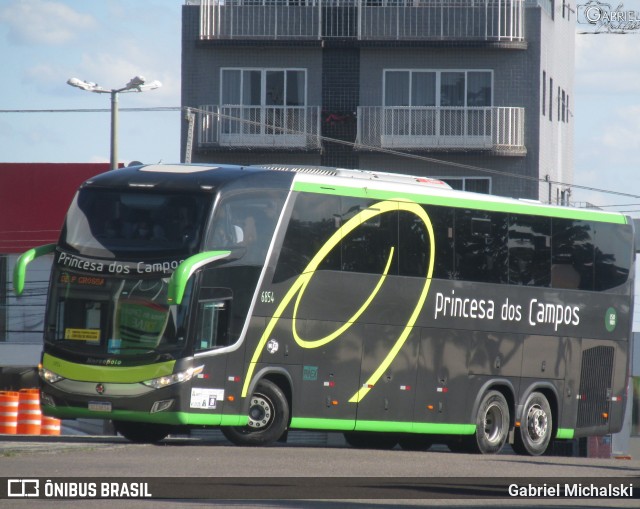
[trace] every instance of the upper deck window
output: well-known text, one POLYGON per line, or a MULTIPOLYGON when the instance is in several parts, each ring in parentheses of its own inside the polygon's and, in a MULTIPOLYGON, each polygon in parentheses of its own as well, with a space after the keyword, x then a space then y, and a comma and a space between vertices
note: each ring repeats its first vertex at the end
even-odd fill
POLYGON ((129 191, 85 188, 76 195, 67 216, 61 237, 61 245, 84 255, 106 257, 127 257, 158 252, 165 256, 169 254, 186 255, 195 252, 198 248, 208 205, 211 199, 208 195, 202 195, 178 193, 161 193, 135 190, 129 191))

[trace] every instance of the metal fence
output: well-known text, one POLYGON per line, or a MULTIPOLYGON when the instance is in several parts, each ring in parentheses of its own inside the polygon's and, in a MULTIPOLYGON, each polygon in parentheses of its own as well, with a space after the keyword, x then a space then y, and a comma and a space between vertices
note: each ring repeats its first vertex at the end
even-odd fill
POLYGON ((200 39, 300 39, 355 38, 361 40, 474 40, 497 41, 523 41, 525 0, 200 0, 200 39))
POLYGON ((320 129, 320 108, 316 106, 254 106, 232 105, 204 105, 199 108, 197 122, 198 128, 198 143, 200 147, 211 147, 278 148, 312 150, 321 148, 318 136, 320 129))
POLYGON ((512 107, 404 107, 358 106, 357 144, 362 151, 370 147, 406 149, 486 150, 519 153, 525 151, 524 138, 524 108, 512 107))

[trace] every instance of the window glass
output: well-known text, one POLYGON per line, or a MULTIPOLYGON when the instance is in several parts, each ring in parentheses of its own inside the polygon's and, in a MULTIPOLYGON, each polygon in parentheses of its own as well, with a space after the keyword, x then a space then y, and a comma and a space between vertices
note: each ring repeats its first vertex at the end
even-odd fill
POLYGON ((491 193, 490 192, 490 179, 486 178, 468 178, 464 180, 465 186, 465 191, 487 194, 491 193))
POLYGON ((195 344, 195 350, 200 351, 229 345, 228 320, 229 315, 228 310, 230 300, 214 300, 212 301, 201 301, 198 306, 198 314, 195 344))
POLYGON ((590 223, 584 221, 556 218, 552 218, 552 254, 551 281, 552 287, 593 290, 594 282, 594 247, 592 239, 592 228, 590 223))
POLYGON ((286 71, 286 104, 289 106, 305 106, 305 73, 302 71, 286 71))
POLYGON ((165 257, 195 253, 199 246, 200 236, 211 199, 209 195, 170 193, 159 193, 155 191, 124 191, 93 188, 84 188, 79 191, 69 210, 62 233, 61 242, 63 246, 81 254, 111 258, 117 256, 128 257, 156 252, 165 257))
POLYGON ((460 279, 470 281, 500 283, 506 283, 508 279, 506 242, 507 228, 507 215, 502 213, 491 213, 482 211, 465 209, 457 209, 455 216, 455 248, 456 270, 460 279))
MULTIPOLYGON (((297 195, 287 230, 283 242, 274 277, 274 282, 279 282, 298 275, 303 271, 319 250, 323 246, 342 224, 340 198, 336 196, 310 193, 301 193, 297 195)), ((339 243, 325 258, 319 265, 319 270, 340 270, 341 264, 341 251, 339 243)))
POLYGON ((284 86, 284 71, 266 71, 266 105, 283 105, 285 93, 284 86))
POLYGON ((243 98, 242 105, 261 105, 261 72, 257 70, 245 70, 243 73, 243 82, 242 86, 243 94, 243 98))
POLYGON ((512 214, 509 218, 509 235, 508 239, 509 257, 509 284, 546 287, 550 285, 551 249, 551 218, 512 214))
POLYGON ((441 106, 458 107, 465 106, 465 72, 441 72, 441 106))
POLYGON ((436 254, 434 262, 435 263, 433 277, 441 279, 456 279, 454 271, 454 213, 453 209, 442 207, 425 207, 431 221, 434 232, 436 254))
POLYGON ((385 106, 409 106, 409 72, 405 71, 387 71, 385 74, 385 106))
POLYGON ((595 238, 596 242, 595 255, 595 289, 601 291, 616 287, 626 282, 633 262, 632 244, 632 230, 630 226, 624 226, 601 223, 595 225, 595 238))
MULTIPOLYGON (((395 248, 392 262, 387 274, 397 274, 398 240, 398 217, 397 212, 388 212, 375 216, 359 226, 342 239, 342 270, 346 271, 379 274, 383 273, 389 259, 391 247, 395 248)), ((375 202, 356 198, 342 197, 342 212, 341 223, 345 223, 357 214, 371 206, 375 207, 375 202)))
POLYGON ((436 106, 436 72, 412 72, 411 97, 411 106, 436 106))
POLYGON ((241 104, 241 98, 240 94, 241 88, 241 74, 240 70, 223 70, 222 73, 222 99, 221 97, 222 104, 237 105, 241 104))
POLYGON ((263 264, 285 199, 283 191, 265 190, 261 192, 243 192, 224 195, 216 207, 214 218, 206 245, 209 250, 230 249, 234 251, 234 257, 241 257, 242 264, 259 265, 263 264))
POLYGON ((471 71, 467 73, 467 106, 476 107, 491 106, 491 73, 486 71, 480 72, 471 71))

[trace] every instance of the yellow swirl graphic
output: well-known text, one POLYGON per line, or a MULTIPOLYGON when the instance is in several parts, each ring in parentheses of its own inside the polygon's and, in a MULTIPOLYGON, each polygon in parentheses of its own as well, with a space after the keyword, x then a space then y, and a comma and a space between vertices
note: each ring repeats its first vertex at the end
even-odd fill
POLYGON ((430 246, 429 262, 425 282, 415 307, 403 331, 385 358, 368 380, 348 401, 357 403, 363 399, 393 361, 404 344, 412 329, 426 300, 432 277, 435 257, 435 242, 432 224, 425 210, 419 204, 403 199, 383 201, 373 205, 357 214, 336 231, 319 250, 285 295, 265 329, 252 356, 243 387, 242 396, 246 397, 255 366, 268 339, 285 309, 295 297, 292 324, 292 333, 297 344, 303 348, 316 348, 327 344, 337 338, 353 325, 374 299, 385 281, 393 258, 394 249, 392 246, 384 271, 374 289, 362 305, 346 323, 335 331, 323 338, 308 340, 301 338, 297 332, 296 323, 298 307, 305 291, 319 265, 343 238, 359 226, 377 215, 399 210, 407 211, 419 217, 426 227, 429 236, 430 246))

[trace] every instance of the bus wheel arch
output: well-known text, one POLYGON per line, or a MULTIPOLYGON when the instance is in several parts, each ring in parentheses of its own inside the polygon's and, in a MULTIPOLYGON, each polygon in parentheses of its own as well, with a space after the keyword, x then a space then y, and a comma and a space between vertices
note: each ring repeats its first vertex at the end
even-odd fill
POLYGON ((505 380, 504 383, 494 380, 486 383, 479 392, 473 410, 472 419, 476 426, 475 434, 469 440, 467 449, 484 454, 495 454, 501 451, 508 439, 510 431, 514 427, 515 403, 514 393, 511 383, 505 380))
POLYGON ((248 424, 244 426, 221 427, 221 431, 227 439, 236 445, 246 445, 255 446, 268 445, 277 441, 285 434, 290 424, 291 412, 291 385, 288 376, 276 372, 274 373, 261 373, 266 376, 257 377, 251 385, 250 394, 246 401, 244 408, 248 417, 248 424))
POLYGON ((524 401, 518 425, 515 429, 513 448, 516 453, 526 455, 537 456, 545 453, 557 431, 558 421, 558 403, 555 391, 545 387, 536 387, 528 393, 524 401))

